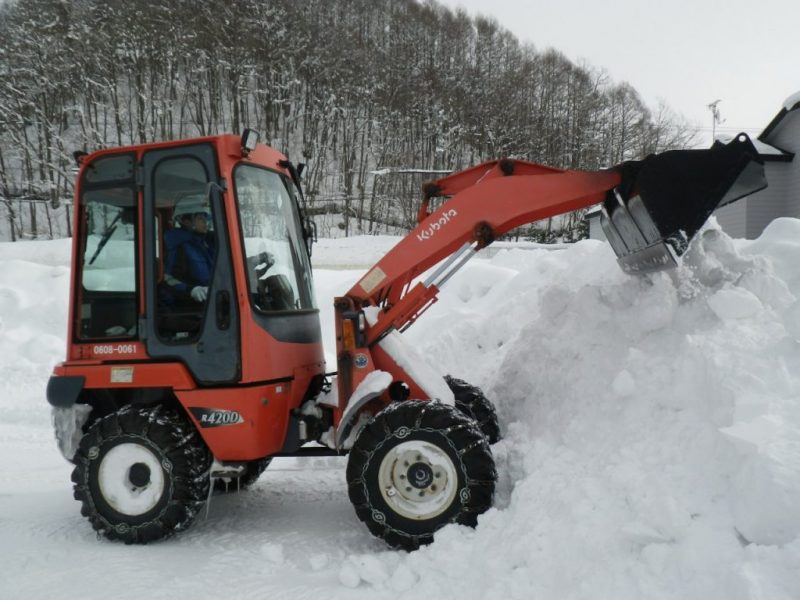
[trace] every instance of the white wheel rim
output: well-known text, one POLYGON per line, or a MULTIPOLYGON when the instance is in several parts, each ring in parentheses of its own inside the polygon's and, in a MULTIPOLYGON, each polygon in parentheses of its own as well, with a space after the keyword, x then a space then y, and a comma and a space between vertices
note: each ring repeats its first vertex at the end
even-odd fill
POLYGON ((390 450, 381 462, 379 469, 379 483, 382 496, 387 505, 404 517, 416 520, 427 520, 440 515, 450 507, 456 496, 458 483, 456 467, 447 453, 436 445, 423 441, 415 440, 401 443, 390 450))
POLYGON ((159 502, 163 494, 165 486, 164 470, 155 454, 147 447, 134 443, 123 443, 114 447, 105 454, 99 466, 98 477, 98 486, 105 501, 117 512, 130 516, 137 516, 152 510, 159 502), (131 468, 140 464, 146 466, 149 471, 149 476, 146 484, 138 486, 131 482, 131 468))

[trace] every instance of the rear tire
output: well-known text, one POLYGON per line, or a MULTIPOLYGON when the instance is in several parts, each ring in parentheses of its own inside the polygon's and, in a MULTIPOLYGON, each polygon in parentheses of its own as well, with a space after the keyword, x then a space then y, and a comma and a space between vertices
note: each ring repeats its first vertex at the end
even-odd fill
POLYGON ((432 542, 435 531, 451 522, 472 526, 477 525, 477 516, 490 508, 497 476, 492 456, 486 439, 472 421, 452 407, 438 402, 407 401, 394 403, 383 410, 362 429, 349 455, 347 474, 349 496, 359 519, 364 522, 372 533, 394 547, 411 550, 432 542))
POLYGON ((188 527, 204 505, 209 492, 210 453, 194 427, 175 411, 158 405, 144 407, 128 405, 94 423, 83 437, 75 456, 72 477, 75 498, 82 503, 81 513, 88 518, 94 529, 109 539, 133 543, 146 543, 167 537, 188 527))
POLYGON ((486 397, 481 389, 462 380, 454 378, 448 375, 445 380, 454 395, 456 408, 475 421, 482 432, 488 438, 490 445, 502 440, 496 410, 491 401, 486 397))

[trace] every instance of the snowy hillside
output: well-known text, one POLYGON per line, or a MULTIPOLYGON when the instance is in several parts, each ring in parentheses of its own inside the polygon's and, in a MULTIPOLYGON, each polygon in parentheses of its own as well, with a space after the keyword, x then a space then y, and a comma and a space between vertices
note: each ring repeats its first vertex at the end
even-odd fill
MULTIPOLYGON (((69 277, 67 241, 0 244, 0 576, 0 598, 264 598, 655 599, 798 599, 800 589, 800 220, 780 219, 756 242, 733 241, 712 226, 698 237, 677 271, 639 279, 623 275, 607 245, 588 240, 565 249, 507 248, 474 260, 448 284, 436 305, 405 335, 443 371, 479 384, 496 403, 506 438, 493 447, 500 476, 495 508, 481 517, 477 530, 450 525, 438 533, 434 544, 411 554, 389 550, 358 521, 347 499, 343 459, 277 459, 251 491, 213 499, 208 515, 181 536, 145 547, 130 547, 97 539, 72 498, 69 469, 53 443, 44 391, 52 364, 63 358, 69 277)), ((333 337, 331 297, 346 290, 396 240, 392 238, 323 239, 314 249, 315 274, 326 345, 333 337)))

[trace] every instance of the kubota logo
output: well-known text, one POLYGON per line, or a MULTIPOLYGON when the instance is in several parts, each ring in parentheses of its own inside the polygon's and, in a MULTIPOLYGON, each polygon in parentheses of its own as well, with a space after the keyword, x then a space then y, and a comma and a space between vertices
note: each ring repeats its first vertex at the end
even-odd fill
POLYGON ((455 209, 450 209, 442 214, 440 218, 426 227, 423 231, 417 234, 418 240, 423 241, 430 239, 438 231, 444 226, 448 224, 452 218, 456 217, 458 213, 455 209))

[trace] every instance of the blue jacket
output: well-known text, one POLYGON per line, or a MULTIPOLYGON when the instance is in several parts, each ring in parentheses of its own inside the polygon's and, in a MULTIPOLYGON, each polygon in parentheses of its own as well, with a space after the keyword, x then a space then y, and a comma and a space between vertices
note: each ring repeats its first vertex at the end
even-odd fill
POLYGON ((196 286, 209 286, 213 275, 215 252, 214 239, 210 236, 204 236, 185 229, 172 229, 165 232, 165 280, 169 294, 162 297, 162 301, 169 305, 173 305, 178 301, 188 301, 191 290, 196 286))

